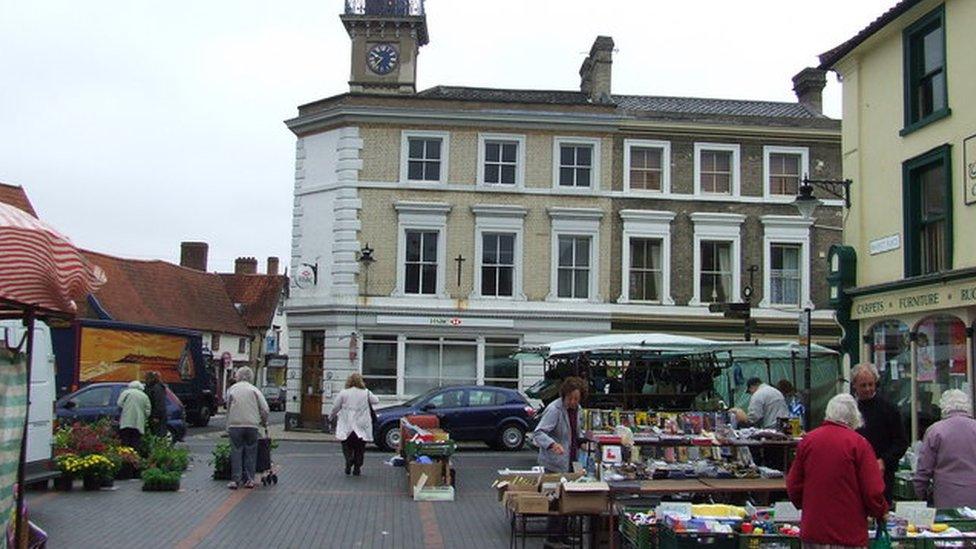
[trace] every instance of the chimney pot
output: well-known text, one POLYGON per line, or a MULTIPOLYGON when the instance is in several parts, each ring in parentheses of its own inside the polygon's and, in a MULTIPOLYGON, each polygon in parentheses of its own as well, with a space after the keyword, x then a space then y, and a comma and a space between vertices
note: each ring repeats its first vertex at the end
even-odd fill
POLYGON ((180 266, 204 272, 207 272, 208 256, 208 244, 205 242, 181 242, 181 251, 180 266))
POLYGON ((240 257, 235 260, 235 274, 248 274, 250 275, 257 274, 257 260, 253 257, 240 257))
POLYGON ((826 83, 826 71, 822 69, 809 67, 802 70, 792 78, 793 84, 793 89, 796 94, 798 102, 806 106, 818 114, 822 114, 822 93, 826 83))
POLYGON ((269 275, 278 275, 279 267, 279 258, 277 257, 271 256, 267 258, 267 264, 266 273, 269 275))

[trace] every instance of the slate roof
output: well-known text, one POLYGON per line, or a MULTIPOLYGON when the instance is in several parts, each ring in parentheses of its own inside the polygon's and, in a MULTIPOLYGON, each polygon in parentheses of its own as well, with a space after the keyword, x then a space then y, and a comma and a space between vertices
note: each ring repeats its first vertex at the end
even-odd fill
POLYGON ((279 304, 282 293, 287 286, 287 277, 281 275, 241 274, 220 274, 229 297, 234 304, 240 304, 238 310, 248 328, 255 330, 266 330, 272 326, 274 316, 279 304))
POLYGON ((0 203, 4 203, 15 207, 37 218, 38 216, 23 187, 0 183, 0 203))
POLYGON ((921 2, 923 0, 902 0, 884 13, 853 37, 840 45, 818 56, 821 62, 820 69, 831 70, 835 64, 875 33, 921 2))
POLYGON ((675 119, 722 117, 737 117, 803 120, 828 119, 799 103, 766 101, 630 95, 612 95, 613 104, 604 105, 591 103, 583 93, 574 91, 499 89, 450 86, 437 86, 418 93, 417 97, 459 101, 532 104, 605 106, 616 110, 620 114, 640 116, 649 115, 675 119))
MULTIPOLYGON (((209 332, 216 332, 246 336, 250 334, 247 326, 231 300, 220 275, 193 270, 159 260, 148 261, 124 259, 83 249, 82 254, 92 263, 101 267, 106 273, 107 283, 93 295, 98 303, 113 320, 153 326, 172 327, 209 332)), ((90 318, 101 318, 89 303, 79 307, 79 315, 90 318)))

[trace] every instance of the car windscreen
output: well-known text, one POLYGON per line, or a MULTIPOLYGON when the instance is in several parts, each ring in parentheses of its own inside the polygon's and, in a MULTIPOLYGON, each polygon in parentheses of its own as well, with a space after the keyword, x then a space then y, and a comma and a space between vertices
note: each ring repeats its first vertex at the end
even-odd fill
POLYGON ((280 391, 281 390, 277 387, 266 387, 262 388, 262 393, 266 396, 275 396, 279 395, 280 391))
POLYGON ((439 388, 435 388, 427 391, 409 400, 404 403, 405 406, 414 406, 422 402, 431 396, 435 392, 439 391, 439 388))

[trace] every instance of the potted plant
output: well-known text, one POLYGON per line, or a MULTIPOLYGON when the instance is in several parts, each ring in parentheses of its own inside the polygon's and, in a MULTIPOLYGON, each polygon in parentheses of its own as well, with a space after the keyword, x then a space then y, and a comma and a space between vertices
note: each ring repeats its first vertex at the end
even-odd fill
POLYGON ((213 480, 231 480, 230 445, 227 441, 222 441, 217 443, 212 452, 212 456, 210 463, 213 467, 213 480))
POLYGON ((120 480, 125 480, 137 478, 142 468, 142 459, 134 449, 126 446, 118 446, 111 449, 108 454, 109 459, 116 463, 117 469, 115 479, 120 480))
POLYGON ((181 471, 167 471, 154 467, 143 471, 142 476, 143 484, 142 491, 178 491, 180 487, 181 475, 181 471))
POLYGON ((71 491, 74 479, 82 473, 81 459, 77 455, 69 453, 63 453, 55 457, 55 462, 62 475, 54 479, 55 488, 61 491, 71 491))
POLYGON ((83 483, 85 490, 97 490, 101 488, 107 480, 111 480, 114 476, 115 472, 115 466, 109 458, 101 454, 91 454, 80 458, 79 463, 83 479, 83 483))

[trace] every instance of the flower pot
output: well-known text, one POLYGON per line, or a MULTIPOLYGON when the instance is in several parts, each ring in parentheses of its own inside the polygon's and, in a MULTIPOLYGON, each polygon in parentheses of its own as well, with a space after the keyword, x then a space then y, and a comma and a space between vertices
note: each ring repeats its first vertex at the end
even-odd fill
POLYGON ((114 487, 114 479, 110 477, 106 478, 102 478, 101 481, 101 487, 104 488, 109 488, 114 487))
POLYGON ((84 476, 83 479, 83 486, 84 490, 89 491, 93 491, 100 490, 102 486, 102 478, 95 476, 84 476))
POLYGON ((229 463, 224 466, 215 466, 213 474, 213 480, 231 480, 231 469, 229 463))
POLYGON ((179 491, 180 487, 180 482, 173 483, 160 483, 144 484, 142 488, 143 491, 153 492, 168 491, 179 491))
POLYGON ((123 462, 116 474, 115 477, 116 480, 128 480, 137 477, 137 472, 133 466, 129 463, 123 462))
POLYGON ((62 475, 54 479, 54 486, 56 490, 63 491, 71 491, 73 487, 73 483, 74 479, 67 475, 62 475))

